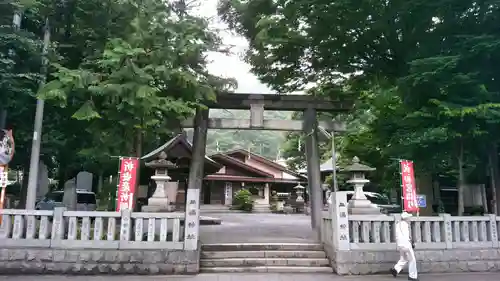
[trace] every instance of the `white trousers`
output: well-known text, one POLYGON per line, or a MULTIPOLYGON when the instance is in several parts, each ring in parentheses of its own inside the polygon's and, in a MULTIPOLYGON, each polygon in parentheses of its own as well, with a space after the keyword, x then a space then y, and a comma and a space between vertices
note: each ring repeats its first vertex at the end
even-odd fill
POLYGON ((409 277, 411 278, 415 278, 416 279, 418 274, 417 272, 417 268, 415 255, 413 250, 411 246, 409 248, 407 247, 398 247, 399 253, 400 251, 400 258, 399 260, 394 267, 395 271, 396 270, 399 274, 403 268, 408 264, 409 277))

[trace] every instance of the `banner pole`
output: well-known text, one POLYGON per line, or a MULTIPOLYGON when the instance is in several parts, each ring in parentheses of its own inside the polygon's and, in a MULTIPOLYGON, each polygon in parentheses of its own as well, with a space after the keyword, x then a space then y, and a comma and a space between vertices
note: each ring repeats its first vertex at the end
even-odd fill
POLYGON ((122 156, 119 156, 118 166, 117 181, 115 196, 115 203, 114 210, 116 211, 118 207, 119 201, 119 191, 120 181, 121 169, 121 165, 123 158, 122 156))
POLYGON ((402 211, 405 211, 404 196, 403 197, 404 191, 404 187, 403 180, 402 175, 403 177, 402 164, 401 166, 402 160, 400 159, 397 161, 399 162, 400 178, 399 176, 400 182, 401 199, 401 203, 402 211))
POLYGON ((417 196, 418 196, 417 192, 417 188, 415 176, 415 166, 413 161, 411 161, 413 169, 413 177, 415 194, 414 193, 415 197, 414 200, 416 201, 417 209, 417 217, 419 217, 420 211, 420 207, 418 203, 419 202, 417 196))

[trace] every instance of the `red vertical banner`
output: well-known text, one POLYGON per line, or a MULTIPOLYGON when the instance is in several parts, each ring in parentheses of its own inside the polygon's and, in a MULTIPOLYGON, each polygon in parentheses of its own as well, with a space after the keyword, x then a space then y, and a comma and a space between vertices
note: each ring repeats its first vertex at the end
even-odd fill
POLYGON ((132 210, 134 202, 135 187, 137 182, 137 169, 139 169, 139 162, 138 158, 120 158, 120 173, 118 189, 117 198, 116 211, 119 211, 127 209, 132 210))
POLYGON ((414 173, 414 169, 413 162, 408 160, 400 160, 401 179, 402 185, 403 209, 407 212, 418 212, 419 210, 417 198, 417 194, 414 173))

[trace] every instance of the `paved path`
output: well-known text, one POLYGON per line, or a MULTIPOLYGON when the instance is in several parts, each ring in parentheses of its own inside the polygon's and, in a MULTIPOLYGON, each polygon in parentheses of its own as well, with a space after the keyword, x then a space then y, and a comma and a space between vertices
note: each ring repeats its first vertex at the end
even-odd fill
MULTIPOLYGON (((77 281, 363 281, 367 280, 374 281, 404 281, 408 279, 402 277, 396 279, 386 276, 381 275, 369 276, 353 276, 343 277, 327 274, 201 274, 196 276, 69 276, 42 276, 38 275, 26 276, 0 276, 0 281, 64 281, 68 280, 77 281)), ((487 281, 500 280, 500 273, 463 273, 461 274, 439 274, 427 275, 421 274, 420 281, 487 281)))
POLYGON ((271 243, 276 242, 295 243, 314 241, 314 234, 311 228, 310 217, 302 214, 253 214, 235 213, 213 214, 203 213, 205 215, 222 219, 222 225, 212 225, 200 226, 201 243, 227 243, 250 242, 266 242, 271 243))

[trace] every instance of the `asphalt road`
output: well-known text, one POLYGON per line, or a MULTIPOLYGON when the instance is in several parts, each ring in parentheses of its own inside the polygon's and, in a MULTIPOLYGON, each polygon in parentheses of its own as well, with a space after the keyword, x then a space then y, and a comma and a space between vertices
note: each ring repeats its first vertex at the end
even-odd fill
MULTIPOLYGON (((368 280, 373 281, 381 281, 408 280, 402 276, 396 279, 391 276, 384 275, 364 276, 349 276, 345 277, 329 274, 200 274, 196 276, 98 276, 60 276, 46 275, 42 276, 38 275, 26 276, 0 276, 0 281, 64 281, 68 280, 77 281, 170 281, 261 281, 364 281, 368 280)), ((449 274, 423 274, 418 278, 422 281, 485 281, 500 280, 500 272, 498 273, 471 273, 449 274)))

